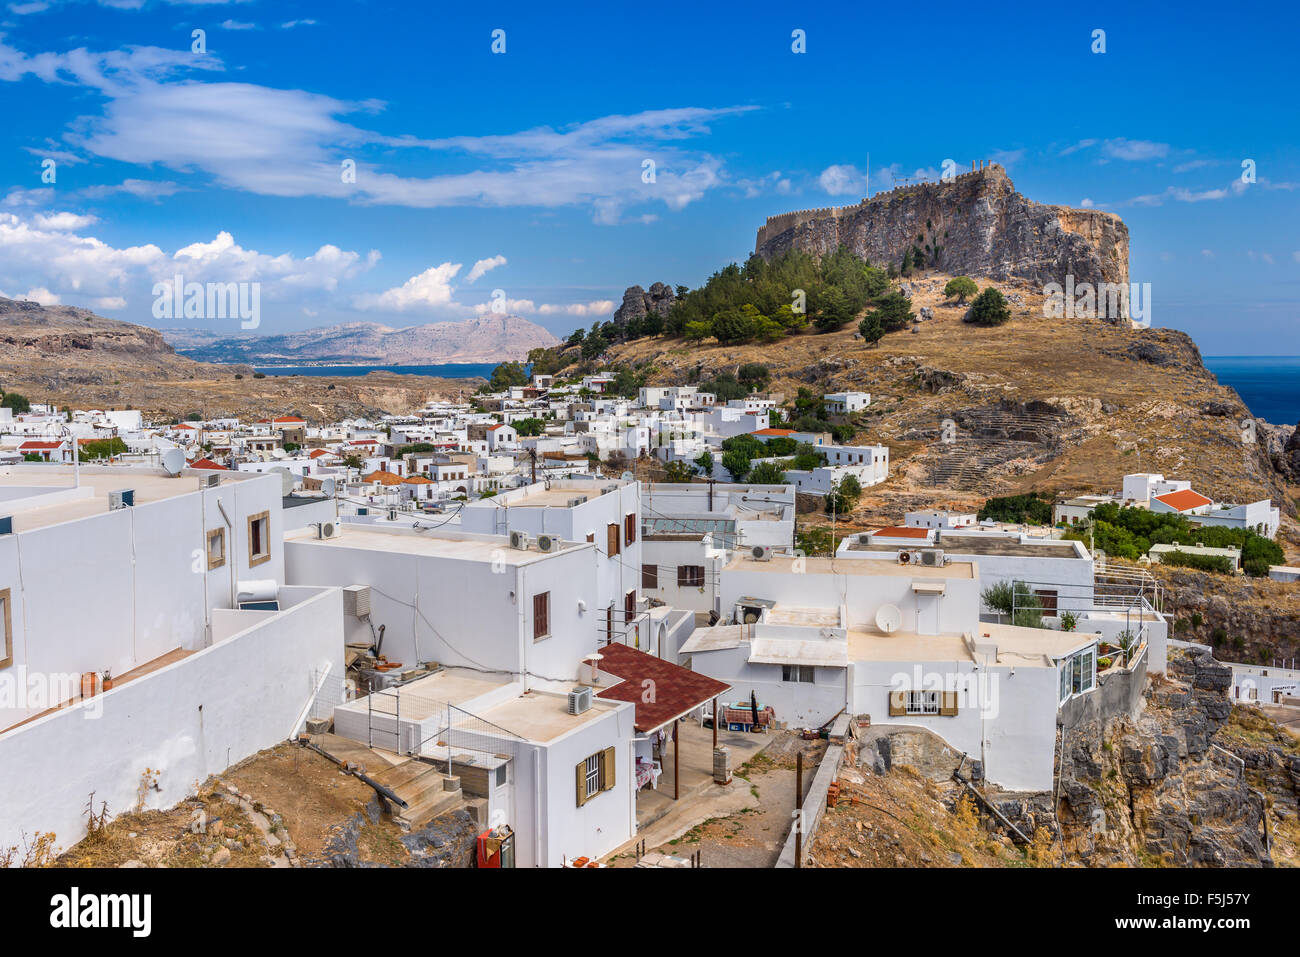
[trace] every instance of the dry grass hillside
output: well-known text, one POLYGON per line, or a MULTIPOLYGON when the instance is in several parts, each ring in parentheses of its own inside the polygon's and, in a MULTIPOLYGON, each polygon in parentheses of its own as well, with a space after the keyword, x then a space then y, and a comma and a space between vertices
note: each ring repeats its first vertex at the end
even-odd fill
POLYGON ((934 318, 868 346, 856 334, 856 323, 830 334, 807 333, 769 345, 693 345, 680 340, 644 339, 613 347, 606 365, 651 365, 650 384, 695 382, 750 362, 766 363, 774 374, 770 388, 791 397, 801 385, 820 393, 850 389, 872 393, 871 409, 854 420, 861 428, 857 441, 881 442, 891 447, 892 477, 864 498, 858 518, 898 520, 906 508, 918 505, 977 505, 990 495, 1034 491, 1070 493, 1117 490, 1125 472, 1156 471, 1186 479, 1214 498, 1241 502, 1270 496, 1294 516, 1296 487, 1288 487, 1270 463, 1264 445, 1242 443, 1240 424, 1250 414, 1234 390, 1217 384, 1189 336, 1172 329, 1137 330, 1098 320, 1045 318, 1041 290, 1019 281, 993 282, 1011 301, 1012 320, 1001 327, 983 328, 961 322, 965 307, 942 297, 948 275, 931 272, 909 281, 914 308, 931 307, 934 318), (941 442, 943 420, 956 423, 955 442, 941 442))

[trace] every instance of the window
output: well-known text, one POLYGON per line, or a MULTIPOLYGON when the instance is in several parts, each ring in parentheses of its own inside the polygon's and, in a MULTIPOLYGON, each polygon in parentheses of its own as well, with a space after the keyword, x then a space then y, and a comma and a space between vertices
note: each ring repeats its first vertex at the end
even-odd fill
POLYGON ((577 763, 575 769, 577 806, 581 807, 602 792, 613 789, 616 781, 615 766, 615 749, 612 746, 594 754, 577 763))
POLYGON ((225 548, 225 528, 212 529, 207 532, 207 566, 209 570, 224 566, 226 561, 225 548))
POLYGON ((10 589, 0 589, 0 669, 9 667, 13 662, 13 643, 12 628, 11 595, 10 589))
POLYGON ((607 556, 612 557, 618 555, 620 551, 619 525, 616 523, 610 523, 607 527, 607 556))
POLYGON ((606 611, 606 638, 608 643, 613 642, 614 604, 611 602, 606 611))
POLYGON ((1034 594, 1038 599, 1042 609, 1041 617, 1057 617, 1057 612, 1058 592, 1055 590, 1035 590, 1034 594))
POLYGON ((634 589, 626 593, 624 609, 625 615, 625 622, 631 622, 636 616, 636 610, 637 594, 634 589))
POLYGON ((651 589, 658 589, 658 566, 654 564, 642 564, 642 573, 641 586, 642 590, 651 589))
POLYGON ((624 540, 627 545, 633 544, 636 540, 636 517, 635 513, 630 513, 625 515, 624 524, 624 540))
POLYGON ((678 566, 677 573, 678 587, 703 587, 704 583, 704 566, 688 565, 678 566))
POLYGON ((782 668, 782 682, 792 682, 813 683, 815 679, 815 674, 813 666, 793 665, 784 665, 782 668))
POLYGON ((1096 661, 1095 648, 1089 648, 1061 661, 1060 682, 1060 697, 1062 701, 1071 696, 1092 690, 1096 685, 1096 661))
POLYGON ((269 511, 264 511, 248 517, 248 537, 249 563, 250 567, 259 565, 270 560, 269 511))
POLYGON ((544 592, 533 596, 533 619, 534 641, 550 637, 549 620, 549 592, 544 592))
POLYGON ((958 712, 958 691, 924 690, 896 690, 889 693, 889 715, 894 716, 914 715, 919 716, 956 716, 958 712))
POLYGON ((593 532, 586 535, 586 541, 589 543, 595 543, 595 533, 593 532))

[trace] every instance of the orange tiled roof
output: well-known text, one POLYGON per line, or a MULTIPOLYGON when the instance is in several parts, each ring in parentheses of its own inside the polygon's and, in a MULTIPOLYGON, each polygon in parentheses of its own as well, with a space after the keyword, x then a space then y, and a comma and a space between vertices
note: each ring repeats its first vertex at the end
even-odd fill
POLYGON ((386 486, 395 485, 399 485, 403 481, 401 477, 393 473, 381 470, 378 470, 362 477, 364 482, 378 482, 386 486))
POLYGON ((1212 504, 1212 500, 1189 489, 1185 489, 1156 496, 1158 500, 1180 512, 1212 504))
POLYGON ((795 434, 795 430, 775 428, 766 428, 750 433, 756 436, 787 436, 795 434))
POLYGON ((201 458, 190 464, 190 468, 196 469, 219 470, 229 470, 223 466, 207 458, 201 458))
POLYGON ((930 529, 902 526, 893 526, 878 529, 870 533, 874 536, 901 538, 930 538, 930 529))

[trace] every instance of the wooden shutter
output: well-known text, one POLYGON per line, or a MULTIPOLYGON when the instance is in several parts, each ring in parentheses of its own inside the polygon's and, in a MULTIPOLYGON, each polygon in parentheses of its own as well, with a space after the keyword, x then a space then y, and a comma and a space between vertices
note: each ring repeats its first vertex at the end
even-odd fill
POLYGON ((590 543, 595 543, 595 533, 593 532, 586 535, 586 541, 590 543))
POLYGON ((612 603, 607 607, 606 624, 606 633, 607 643, 612 643, 613 637, 614 607, 612 603))
POLYGON ((534 639, 537 640, 549 635, 549 592, 545 592, 533 596, 533 611, 534 639))
POLYGON ((944 691, 942 694, 940 712, 940 716, 956 716, 958 712, 957 699, 957 691, 944 691))
POLYGON ((636 617, 636 592, 633 590, 626 593, 624 608, 626 622, 630 622, 636 617))
POLYGON ((1049 617, 1056 617, 1058 608, 1058 592, 1055 590, 1036 590, 1035 595, 1038 599, 1042 609, 1042 616, 1049 617))
POLYGON ((648 589, 658 589, 658 566, 654 564, 642 564, 642 577, 641 586, 643 590, 648 589))
POLYGON ((616 779, 616 771, 615 748, 610 747, 603 750, 600 757, 601 777, 601 791, 611 790, 615 787, 616 779))
POLYGON ((576 792, 577 806, 582 807, 586 802, 585 760, 577 762, 576 769, 576 792))
POLYGON ((619 527, 617 523, 610 523, 607 527, 607 555, 611 557, 619 554, 620 550, 619 527))
POLYGON ((907 693, 904 691, 891 691, 889 694, 889 716, 898 716, 906 714, 906 701, 907 693))
POLYGON ((636 541, 636 517, 635 513, 630 513, 625 516, 624 525, 624 539, 626 544, 630 545, 636 541))

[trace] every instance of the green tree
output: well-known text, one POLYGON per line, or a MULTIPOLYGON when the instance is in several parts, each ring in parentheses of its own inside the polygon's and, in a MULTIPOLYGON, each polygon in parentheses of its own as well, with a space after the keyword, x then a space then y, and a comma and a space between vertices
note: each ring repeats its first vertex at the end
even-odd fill
POLYGON ((750 455, 742 449, 736 448, 724 452, 721 464, 731 475, 735 482, 744 482, 750 471, 750 455))
POLYGON ((520 437, 532 437, 539 436, 544 432, 545 424, 542 419, 534 417, 520 418, 511 423, 520 437))
POLYGON ((687 483, 691 481, 692 475, 692 469, 683 461, 677 460, 668 463, 665 470, 665 477, 664 481, 671 483, 687 483))
POLYGON ((851 512, 856 506, 860 498, 862 490, 859 481, 852 475, 846 475, 841 479, 834 482, 825 497, 825 509, 828 514, 834 514, 843 515, 851 512))
POLYGON ((756 317, 742 308, 732 308, 723 310, 714 315, 711 326, 713 334, 721 345, 747 342, 754 338, 757 328, 756 317))
POLYGON ((713 454, 707 449, 693 460, 700 473, 706 477, 711 477, 713 473, 715 464, 713 454))
POLYGON ((30 411, 30 402, 24 395, 14 392, 6 392, 0 403, 0 407, 12 409, 15 414, 26 413, 30 411))
POLYGON ((911 300, 900 292, 896 291, 887 294, 880 299, 875 310, 868 314, 869 319, 873 317, 878 320, 884 332, 897 331, 906 328, 915 318, 912 308, 911 300))
POLYGON ((884 335, 884 327, 878 313, 873 311, 861 320, 858 329, 859 333, 867 344, 875 346, 884 335))
POLYGON ((835 550, 835 540, 830 530, 823 527, 810 527, 796 533, 796 548, 805 555, 812 557, 833 555, 835 550))
POLYGON ((771 373, 769 367, 761 363, 747 363, 740 366, 736 374, 738 381, 754 390, 762 389, 770 381, 771 373))
POLYGON ((766 461, 754 466, 749 476, 749 481, 755 484, 772 485, 784 484, 784 476, 786 463, 779 461, 766 461))
POLYGON ((912 275, 914 262, 913 251, 910 247, 905 251, 900 268, 900 274, 905 277, 909 277, 912 275))
POLYGON ((1010 311, 1002 294, 995 288, 990 286, 978 295, 972 303, 965 318, 969 322, 985 327, 998 326, 1010 320, 1010 311))
POLYGON ((490 374, 489 383, 491 391, 498 392, 507 391, 510 387, 526 385, 529 381, 528 376, 520 362, 505 362, 496 366, 490 374))
POLYGON ((993 612, 1006 615, 1010 615, 1013 611, 1014 593, 1012 585, 1009 581, 1001 580, 984 589, 981 593, 981 599, 984 605, 993 612))
POLYGON ((943 293, 946 298, 955 299, 960 303, 964 303, 969 299, 977 295, 978 291, 978 286, 973 280, 965 276, 959 276, 950 279, 944 288, 943 293))

